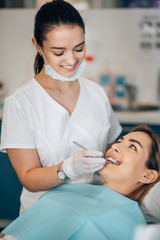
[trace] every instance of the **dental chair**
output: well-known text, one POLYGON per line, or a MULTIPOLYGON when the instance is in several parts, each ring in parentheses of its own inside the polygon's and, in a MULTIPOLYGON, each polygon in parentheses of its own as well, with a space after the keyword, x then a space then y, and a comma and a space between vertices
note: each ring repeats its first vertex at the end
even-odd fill
POLYGON ((159 182, 155 184, 156 185, 152 187, 142 202, 140 206, 141 209, 144 215, 147 222, 147 223, 151 224, 156 223, 154 224, 160 223, 160 182, 159 182))
POLYGON ((160 182, 159 182, 155 184, 155 185, 149 192, 144 199, 141 204, 140 207, 143 213, 148 224, 147 226, 138 226, 135 231, 134 238, 133 240, 143 240, 141 239, 150 240, 160 240, 160 182))

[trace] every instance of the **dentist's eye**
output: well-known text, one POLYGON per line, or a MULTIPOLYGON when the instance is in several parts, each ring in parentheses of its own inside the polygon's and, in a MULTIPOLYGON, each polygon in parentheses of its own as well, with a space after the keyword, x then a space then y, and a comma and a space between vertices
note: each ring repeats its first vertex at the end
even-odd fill
POLYGON ((63 55, 63 51, 62 53, 54 53, 55 56, 59 56, 63 55))
POLYGON ((133 144, 131 144, 130 147, 131 148, 136 151, 137 151, 137 149, 135 145, 133 144))
POLYGON ((79 49, 75 49, 76 52, 82 52, 83 50, 83 48, 79 49))

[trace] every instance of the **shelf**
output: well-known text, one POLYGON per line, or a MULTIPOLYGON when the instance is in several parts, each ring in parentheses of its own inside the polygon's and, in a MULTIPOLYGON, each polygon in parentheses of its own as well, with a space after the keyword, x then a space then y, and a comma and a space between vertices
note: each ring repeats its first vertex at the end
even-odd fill
POLYGON ((127 112, 117 112, 115 111, 116 116, 120 123, 130 123, 141 124, 143 123, 148 124, 152 124, 159 125, 160 123, 160 110, 156 110, 158 111, 147 111, 139 112, 141 111, 135 112, 136 111, 132 112, 133 111, 127 112))

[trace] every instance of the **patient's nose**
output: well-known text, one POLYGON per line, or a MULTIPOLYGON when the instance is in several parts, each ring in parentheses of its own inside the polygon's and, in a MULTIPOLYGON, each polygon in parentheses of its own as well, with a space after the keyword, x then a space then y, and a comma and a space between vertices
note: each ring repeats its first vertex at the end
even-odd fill
POLYGON ((116 147, 114 147, 114 149, 116 152, 120 152, 118 148, 116 147))
POLYGON ((117 152, 120 152, 120 145, 117 143, 116 143, 112 145, 113 150, 117 152))

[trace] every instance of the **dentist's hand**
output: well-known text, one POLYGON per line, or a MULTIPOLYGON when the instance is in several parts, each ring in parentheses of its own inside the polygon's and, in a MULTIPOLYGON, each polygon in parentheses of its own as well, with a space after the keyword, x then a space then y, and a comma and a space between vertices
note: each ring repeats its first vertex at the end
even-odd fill
POLYGON ((67 159, 63 162, 63 169, 66 174, 69 178, 74 179, 85 174, 93 173, 99 170, 103 167, 105 163, 105 159, 101 156, 103 156, 103 153, 98 151, 88 150, 84 150, 77 152, 74 156, 67 159))

